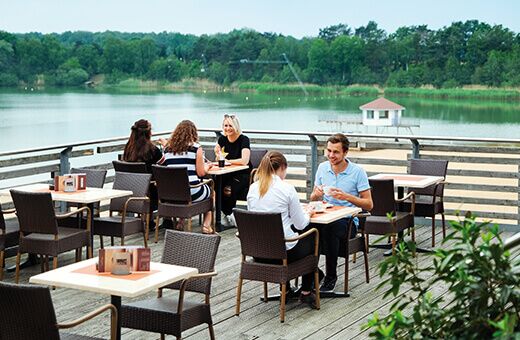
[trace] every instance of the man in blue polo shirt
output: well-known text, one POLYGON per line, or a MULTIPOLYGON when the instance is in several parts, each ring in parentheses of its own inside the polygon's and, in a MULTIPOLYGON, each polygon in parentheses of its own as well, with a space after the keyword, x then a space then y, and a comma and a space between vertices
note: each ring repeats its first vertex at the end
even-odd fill
MULTIPOLYGON (((317 170, 314 189, 311 195, 311 200, 324 200, 329 203, 336 205, 347 206, 356 206, 369 211, 372 209, 373 205, 370 188, 366 172, 358 165, 350 161, 346 158, 349 146, 349 141, 345 135, 339 133, 333 135, 327 140, 326 153, 327 161, 320 164, 317 170), (324 191, 324 187, 331 187, 325 195, 324 191)), ((326 275, 319 291, 333 291, 337 280, 337 265, 340 243, 346 236, 348 225, 348 219, 344 218, 320 228, 320 238, 323 242, 326 259, 326 275)), ((357 228, 357 218, 354 222, 357 228)))

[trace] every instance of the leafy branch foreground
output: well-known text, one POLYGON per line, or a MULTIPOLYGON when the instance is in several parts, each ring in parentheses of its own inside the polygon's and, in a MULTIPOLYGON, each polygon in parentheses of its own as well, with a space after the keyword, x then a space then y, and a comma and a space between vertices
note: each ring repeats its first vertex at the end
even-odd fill
POLYGON ((376 312, 364 327, 371 329, 371 337, 379 339, 452 339, 520 338, 520 332, 518 320, 520 301, 520 282, 519 267, 520 261, 512 258, 510 252, 506 251, 497 226, 487 223, 477 223, 474 216, 467 215, 462 221, 451 222, 452 233, 445 238, 444 243, 452 241, 447 249, 438 249, 429 255, 433 261, 426 261, 427 265, 419 266, 413 253, 416 244, 409 242, 400 244, 395 255, 380 263, 380 276, 385 278, 377 289, 386 288, 384 298, 392 295, 398 299, 392 306, 390 314, 381 319, 376 312), (439 285, 447 288, 447 292, 439 297, 432 293, 434 285, 439 285), (411 287, 405 294, 399 296, 400 290, 411 287))

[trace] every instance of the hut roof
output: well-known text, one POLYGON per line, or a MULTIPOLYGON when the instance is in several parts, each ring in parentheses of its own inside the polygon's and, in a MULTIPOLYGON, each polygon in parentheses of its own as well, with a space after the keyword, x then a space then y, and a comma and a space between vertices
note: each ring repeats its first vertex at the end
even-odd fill
POLYGON ((387 99, 383 97, 381 97, 359 107, 362 110, 402 110, 406 108, 402 106, 387 99))

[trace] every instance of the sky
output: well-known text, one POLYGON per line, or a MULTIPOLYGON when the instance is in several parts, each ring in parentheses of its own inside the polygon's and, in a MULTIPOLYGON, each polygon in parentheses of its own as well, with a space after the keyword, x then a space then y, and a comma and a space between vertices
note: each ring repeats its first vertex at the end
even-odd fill
POLYGON ((320 28, 342 23, 354 28, 365 25, 368 21, 373 20, 388 33, 394 32, 398 27, 425 24, 431 29, 437 30, 454 22, 475 19, 491 24, 500 24, 517 33, 520 33, 520 0, 475 0, 471 1, 453 0, 390 0, 321 0, 317 1, 301 0, 118 0, 0 0, 0 30, 16 33, 33 32, 40 32, 44 33, 82 30, 96 32, 108 30, 127 32, 178 32, 199 35, 204 34, 225 33, 235 29, 250 28, 260 32, 272 32, 301 38, 305 36, 317 36, 320 28))

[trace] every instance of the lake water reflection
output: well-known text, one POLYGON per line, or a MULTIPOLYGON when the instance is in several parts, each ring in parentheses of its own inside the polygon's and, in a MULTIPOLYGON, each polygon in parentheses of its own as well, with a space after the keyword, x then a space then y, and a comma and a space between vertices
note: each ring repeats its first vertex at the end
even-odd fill
MULTIPOLYGON (((307 99, 297 96, 261 95, 250 93, 179 93, 101 92, 82 90, 25 91, 21 90, 0 91, 0 147, 1 151, 129 135, 129 128, 136 119, 145 118, 151 121, 155 131, 172 130, 181 119, 192 119, 198 127, 213 128, 220 126, 223 113, 230 112, 238 114, 244 129, 287 130, 298 131, 332 131, 335 127, 320 120, 333 117, 353 119, 360 116, 359 106, 374 99, 373 97, 319 97, 311 96, 307 99)), ((435 100, 388 97, 407 108, 404 115, 420 123, 420 127, 412 129, 414 134, 477 137, 520 138, 520 103, 458 100, 435 100)), ((343 124, 344 132, 376 132, 357 125, 343 124)), ((399 133, 408 134, 407 130, 401 129, 399 133)), ((395 133, 395 129, 386 132, 395 133)))

